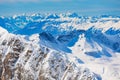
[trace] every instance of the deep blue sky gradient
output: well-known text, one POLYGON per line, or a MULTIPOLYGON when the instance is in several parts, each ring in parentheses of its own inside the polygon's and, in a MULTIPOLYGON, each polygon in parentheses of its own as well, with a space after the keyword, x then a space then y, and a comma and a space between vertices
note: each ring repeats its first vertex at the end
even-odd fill
POLYGON ((26 13, 26 14, 43 13, 61 13, 72 12, 76 12, 82 15, 100 15, 104 14, 113 15, 120 15, 120 1, 118 0, 0 0, 0 16, 7 16, 17 14, 21 14, 26 13))

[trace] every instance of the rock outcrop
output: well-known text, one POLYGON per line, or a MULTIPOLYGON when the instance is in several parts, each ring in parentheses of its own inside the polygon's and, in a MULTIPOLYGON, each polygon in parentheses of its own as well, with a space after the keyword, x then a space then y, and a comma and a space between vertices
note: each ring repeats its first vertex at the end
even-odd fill
POLYGON ((70 62, 66 54, 58 51, 53 50, 44 46, 41 46, 39 43, 39 41, 35 43, 33 40, 26 40, 25 36, 15 35, 11 34, 4 30, 1 31, 4 31, 0 33, 0 70, 0 80, 98 80, 97 75, 91 72, 87 69, 81 67, 75 66, 77 65, 72 62, 70 62))

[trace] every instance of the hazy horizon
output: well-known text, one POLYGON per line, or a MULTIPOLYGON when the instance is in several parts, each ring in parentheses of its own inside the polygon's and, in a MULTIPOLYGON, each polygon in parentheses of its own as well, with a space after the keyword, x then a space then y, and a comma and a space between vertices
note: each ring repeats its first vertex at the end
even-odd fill
POLYGON ((120 13, 120 4, 119 0, 104 0, 98 1, 92 0, 94 1, 84 0, 73 0, 75 1, 71 0, 24 0, 26 1, 22 0, 1 0, 0 3, 0 7, 1 13, 0 11, 0 16, 11 16, 17 14, 21 14, 26 13, 26 14, 43 13, 60 13, 75 12, 80 14, 81 15, 100 15, 104 14, 111 15, 119 15, 120 13))

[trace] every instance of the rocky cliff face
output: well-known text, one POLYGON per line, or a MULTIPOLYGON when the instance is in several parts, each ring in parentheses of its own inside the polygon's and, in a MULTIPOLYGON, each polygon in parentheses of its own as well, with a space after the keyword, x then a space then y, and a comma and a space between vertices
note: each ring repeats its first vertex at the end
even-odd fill
POLYGON ((87 69, 80 67, 77 66, 74 62, 70 62, 67 55, 65 53, 56 51, 46 47, 39 44, 40 41, 39 40, 35 42, 35 40, 33 39, 27 39, 27 37, 25 36, 18 35, 14 35, 9 33, 5 30, 1 28, 0 37, 0 80, 100 80, 100 78, 95 74, 91 72, 87 69))

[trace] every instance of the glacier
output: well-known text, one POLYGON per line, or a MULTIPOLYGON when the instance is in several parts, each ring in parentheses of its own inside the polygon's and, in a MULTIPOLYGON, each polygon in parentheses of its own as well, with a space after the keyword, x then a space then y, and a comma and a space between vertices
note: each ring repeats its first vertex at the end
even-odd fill
POLYGON ((0 73, 0 79, 3 80, 120 80, 120 16, 107 15, 95 16, 80 16, 79 14, 75 13, 69 13, 65 14, 44 14, 22 15, 16 15, 11 17, 5 17, 1 16, 0 19, 0 73))

